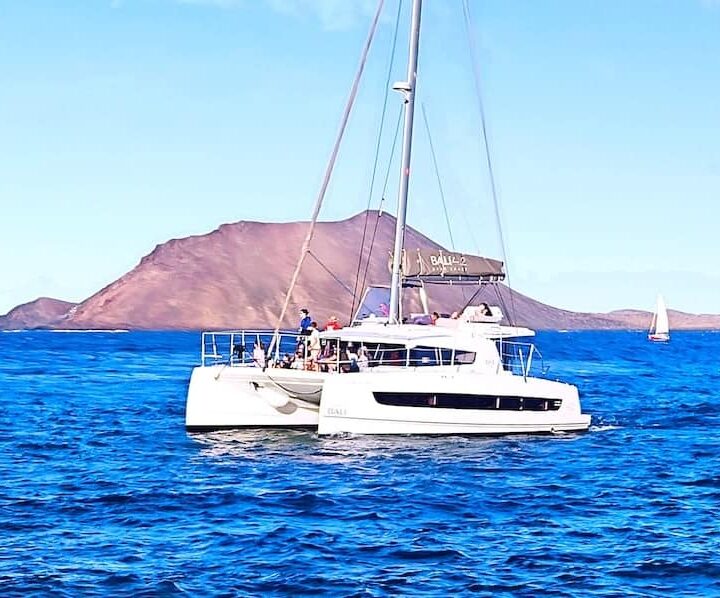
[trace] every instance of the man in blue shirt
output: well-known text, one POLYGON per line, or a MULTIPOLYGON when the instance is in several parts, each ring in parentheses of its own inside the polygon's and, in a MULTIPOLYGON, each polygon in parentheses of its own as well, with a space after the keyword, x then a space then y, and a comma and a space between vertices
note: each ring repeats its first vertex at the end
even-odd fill
POLYGON ((298 329, 301 334, 307 335, 311 332, 309 329, 312 321, 307 308, 300 309, 301 320, 299 325, 299 329, 298 329))

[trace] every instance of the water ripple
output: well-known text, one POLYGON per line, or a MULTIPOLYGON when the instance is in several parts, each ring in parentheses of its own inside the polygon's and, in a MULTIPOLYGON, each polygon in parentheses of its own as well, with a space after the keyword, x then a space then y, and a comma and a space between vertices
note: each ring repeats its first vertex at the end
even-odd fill
POLYGON ((198 335, 192 333, 60 334, 33 332, 1 336, 0 409, 0 586, 3 596, 232 596, 343 595, 625 596, 720 595, 720 479, 718 469, 720 411, 715 406, 720 373, 712 357, 720 347, 720 335, 677 333, 669 345, 660 347, 645 342, 644 335, 623 332, 540 334, 538 340, 554 375, 578 384, 593 424, 587 434, 511 438, 435 437, 319 437, 309 432, 243 430, 189 436, 183 429, 184 401, 190 365, 197 362, 198 335))

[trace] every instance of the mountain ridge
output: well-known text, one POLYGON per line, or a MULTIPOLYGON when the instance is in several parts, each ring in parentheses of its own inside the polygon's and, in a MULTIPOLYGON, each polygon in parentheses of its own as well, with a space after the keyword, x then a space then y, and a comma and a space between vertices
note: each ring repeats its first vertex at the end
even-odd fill
MULTIPOLYGON (((43 298, 18 306, 0 318, 0 329, 55 328, 86 329, 206 329, 267 328, 275 325, 308 228, 307 221, 279 223, 240 220, 233 223, 226 223, 207 233, 172 239, 158 245, 133 268, 80 303, 43 298)), ((395 219, 392 215, 371 210, 337 221, 317 223, 310 253, 306 259, 282 326, 296 327, 298 309, 308 307, 321 325, 332 314, 347 322, 350 318, 350 308, 367 284, 388 284, 389 278, 388 263, 394 240, 395 219), (357 280, 356 273, 366 271, 365 284, 357 280)), ((549 306, 499 284, 497 297, 485 288, 475 301, 500 301, 508 315, 514 312, 514 323, 536 329, 646 329, 653 314, 639 310, 627 309, 603 313, 574 312, 549 306)), ((672 329, 720 329, 720 315, 705 314, 697 315, 669 310, 672 329)), ((458 287, 432 288, 430 310, 455 312, 467 299, 458 287)), ((445 249, 409 226, 406 230, 405 248, 445 249)), ((419 302, 409 299, 404 311, 419 311, 419 302)))

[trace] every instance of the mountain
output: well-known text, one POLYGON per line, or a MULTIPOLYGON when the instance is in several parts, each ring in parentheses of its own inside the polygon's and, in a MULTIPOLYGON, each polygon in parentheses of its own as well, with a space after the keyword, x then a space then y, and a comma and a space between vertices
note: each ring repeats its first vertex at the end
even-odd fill
MULTIPOLYGON (((265 328, 275 325, 308 228, 308 222, 274 223, 242 221, 224 225, 207 234, 171 240, 158 246, 128 273, 79 304, 44 299, 16 308, 0 319, 0 328, 31 328, 35 327, 129 329, 210 329, 265 328)), ((330 315, 337 315, 341 321, 348 322, 352 313, 354 288, 358 297, 368 284, 389 284, 388 263, 394 240, 395 218, 390 214, 367 211, 342 221, 318 223, 283 326, 296 327, 300 307, 308 307, 321 326, 330 315), (367 256, 372 245, 369 266, 365 257, 359 266, 359 255, 367 256)), ((474 301, 500 302, 506 314, 513 314, 515 323, 538 329, 579 329, 648 328, 651 313, 629 310, 600 314, 572 312, 548 306, 500 285, 498 298, 488 286, 474 301)), ((455 287, 430 287, 430 309, 448 313, 460 309, 471 296, 472 291, 455 287)), ((697 316, 670 311, 671 328, 720 328, 720 316, 697 316)), ((407 228, 404 247, 438 249, 442 247, 412 228, 407 228)), ((404 312, 419 311, 419 303, 409 295, 404 312)))
MULTIPOLYGON (((158 246, 127 274, 81 303, 63 323, 65 327, 80 328, 185 329, 255 327, 267 327, 275 324, 303 242, 308 230, 308 222, 272 223, 242 221, 225 225, 208 234, 172 240, 158 246)), ((389 279, 388 259, 394 240, 395 218, 372 210, 342 221, 317 223, 311 247, 311 254, 306 258, 284 326, 297 326, 299 308, 306 306, 320 323, 333 314, 345 321, 349 320, 361 245, 365 256, 373 246, 366 283, 387 283, 389 279)), ((441 246, 410 228, 405 235, 408 246, 437 248, 441 246)), ((365 286, 359 285, 358 294, 365 286)), ((362 270, 367 266, 363 259, 362 270)))
POLYGON ((52 327, 62 320, 76 304, 51 298, 42 297, 32 301, 18 306, 14 308, 4 316, 0 316, 0 330, 11 330, 37 328, 48 327, 52 327))

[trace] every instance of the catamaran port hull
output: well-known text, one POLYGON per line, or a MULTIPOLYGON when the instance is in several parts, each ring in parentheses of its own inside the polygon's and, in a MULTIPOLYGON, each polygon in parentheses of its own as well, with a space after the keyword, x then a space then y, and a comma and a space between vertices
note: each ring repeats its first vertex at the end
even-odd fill
POLYGON ((462 375, 432 376, 419 373, 410 379, 406 376, 397 377, 390 373, 341 376, 326 379, 320 405, 318 434, 470 434, 493 435, 572 432, 586 431, 590 424, 590 415, 582 414, 576 387, 559 382, 511 375, 503 376, 466 376, 462 375))
POLYGON ((316 429, 318 424, 318 407, 322 385, 322 374, 300 370, 264 369, 257 367, 233 367, 217 365, 194 368, 189 385, 186 407, 186 430, 191 431, 206 431, 249 427, 254 428, 307 428, 316 429))

